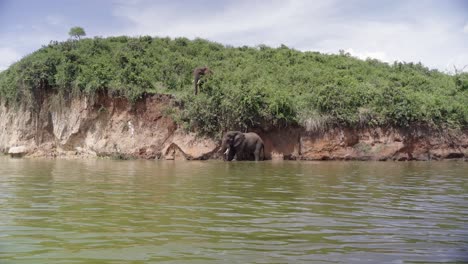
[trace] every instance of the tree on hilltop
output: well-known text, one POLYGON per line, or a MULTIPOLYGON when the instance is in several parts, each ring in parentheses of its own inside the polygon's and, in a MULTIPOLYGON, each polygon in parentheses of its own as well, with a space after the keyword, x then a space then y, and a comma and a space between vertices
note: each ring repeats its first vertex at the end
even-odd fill
POLYGON ((86 34, 83 28, 81 27, 72 27, 69 32, 70 37, 75 38, 79 40, 82 38, 80 37, 86 36, 86 34))

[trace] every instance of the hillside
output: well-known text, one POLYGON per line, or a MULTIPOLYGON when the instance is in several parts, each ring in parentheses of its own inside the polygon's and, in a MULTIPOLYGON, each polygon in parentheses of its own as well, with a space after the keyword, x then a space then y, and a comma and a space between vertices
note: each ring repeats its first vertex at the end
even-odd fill
POLYGON ((266 128, 301 125, 309 131, 323 130, 338 125, 355 128, 389 125, 393 127, 427 126, 433 128, 445 128, 466 129, 468 125, 468 74, 447 75, 436 70, 431 70, 420 64, 406 63, 395 63, 391 65, 374 60, 362 61, 342 52, 338 55, 328 55, 315 52, 302 52, 285 47, 271 48, 266 46, 250 47, 230 47, 200 39, 195 40, 145 37, 133 38, 123 36, 119 37, 84 39, 78 41, 54 42, 25 57, 0 74, 0 97, 10 104, 26 104, 38 108, 38 98, 46 91, 58 94, 64 101, 83 94, 92 96, 104 92, 114 97, 125 97, 134 103, 146 93, 172 94, 176 98, 173 107, 164 111, 183 127, 204 134, 213 135, 228 129, 266 128), (193 68, 208 65, 214 73, 204 84, 198 96, 193 95, 193 68))

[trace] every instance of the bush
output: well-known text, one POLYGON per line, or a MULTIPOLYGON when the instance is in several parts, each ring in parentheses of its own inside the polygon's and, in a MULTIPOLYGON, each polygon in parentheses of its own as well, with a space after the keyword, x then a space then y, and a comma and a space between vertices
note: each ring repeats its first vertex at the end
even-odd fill
POLYGON ((468 78, 466 73, 458 73, 453 76, 429 69, 420 64, 408 63, 396 63, 392 65, 371 59, 364 61, 354 58, 346 53, 327 55, 316 52, 302 52, 283 46, 273 48, 263 45, 256 47, 227 47, 220 44, 201 39, 190 40, 186 38, 154 38, 147 36, 135 38, 121 36, 105 38, 83 39, 76 41, 54 42, 27 56, 0 74, 0 96, 9 102, 22 102, 26 98, 34 98, 34 91, 48 88, 64 95, 82 93, 92 95, 101 90, 106 90, 111 94, 125 96, 133 102, 147 92, 169 93, 175 95, 183 107, 175 114, 179 123, 188 129, 214 135, 220 131, 233 129, 246 130, 253 127, 275 127, 289 125, 301 125, 316 131, 335 125, 358 126, 383 125, 410 126, 415 123, 433 126, 462 128, 468 126, 468 78), (192 71, 195 67, 208 65, 214 72, 211 78, 206 79, 198 96, 193 95, 192 71))

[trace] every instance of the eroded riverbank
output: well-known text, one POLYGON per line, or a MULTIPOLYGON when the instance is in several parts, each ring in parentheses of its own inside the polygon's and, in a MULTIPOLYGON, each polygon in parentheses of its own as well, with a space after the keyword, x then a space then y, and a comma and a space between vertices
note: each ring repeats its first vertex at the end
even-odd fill
MULTIPOLYGON (((13 108, 4 103, 0 104, 0 150, 6 153, 12 148, 20 146, 25 149, 24 154, 30 157, 74 158, 104 156, 112 156, 124 158, 193 160, 200 159, 219 159, 219 141, 183 131, 170 117, 165 114, 173 99, 170 95, 147 95, 132 105, 127 99, 110 97, 106 94, 101 94, 92 99, 85 97, 78 97, 59 104, 57 95, 44 96, 36 110, 26 107, 13 108)), ((386 127, 364 128, 330 128, 325 130, 313 131, 298 127, 285 127, 287 128, 252 129, 261 136, 265 143, 265 150, 267 159, 320 160, 423 160, 466 159, 468 155, 468 131, 437 130, 425 128, 398 128, 386 127)))

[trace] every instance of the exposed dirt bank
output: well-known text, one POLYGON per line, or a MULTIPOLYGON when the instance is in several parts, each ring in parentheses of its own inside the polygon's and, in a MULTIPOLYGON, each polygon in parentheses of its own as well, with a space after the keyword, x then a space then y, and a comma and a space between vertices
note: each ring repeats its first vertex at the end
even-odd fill
MULTIPOLYGON (((85 97, 73 99, 59 105, 54 95, 44 96, 36 109, 25 107, 10 107, 4 103, 0 103, 0 150, 6 154, 12 147, 24 147, 25 155, 31 157, 78 157, 113 156, 121 158, 167 159, 201 159, 218 158, 219 142, 209 138, 198 137, 192 133, 186 133, 179 129, 174 121, 163 114, 173 99, 167 95, 149 95, 132 105, 128 100, 121 98, 112 98, 103 93, 92 100, 85 97)), ((468 158, 468 131, 454 132, 423 129, 373 128, 356 129, 336 128, 323 132, 311 133, 302 128, 292 127, 267 131, 255 130, 264 140, 267 158, 277 159, 324 160, 421 160, 464 159, 468 158)))

